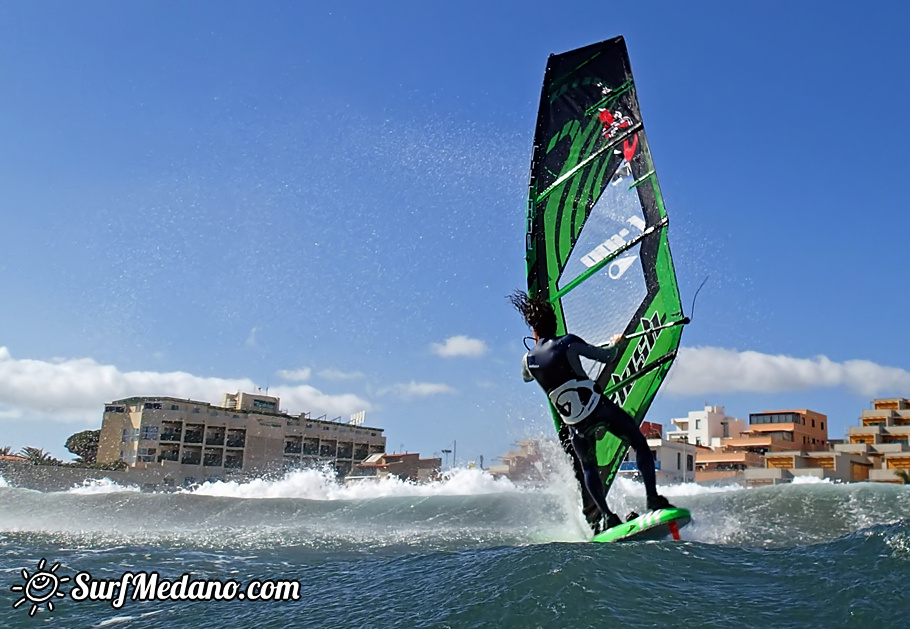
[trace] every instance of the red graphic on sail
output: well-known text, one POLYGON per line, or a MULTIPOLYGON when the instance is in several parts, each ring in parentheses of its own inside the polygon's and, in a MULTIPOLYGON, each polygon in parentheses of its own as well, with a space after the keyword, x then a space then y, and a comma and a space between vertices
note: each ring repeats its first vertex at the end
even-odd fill
POLYGON ((602 110, 599 114, 599 119, 603 126, 603 137, 608 139, 613 137, 622 129, 629 128, 632 124, 632 120, 618 111, 611 112, 607 110, 602 110))
POLYGON ((636 134, 633 138, 631 146, 628 139, 623 141, 623 154, 626 161, 630 163, 634 156, 638 145, 638 137, 636 134))

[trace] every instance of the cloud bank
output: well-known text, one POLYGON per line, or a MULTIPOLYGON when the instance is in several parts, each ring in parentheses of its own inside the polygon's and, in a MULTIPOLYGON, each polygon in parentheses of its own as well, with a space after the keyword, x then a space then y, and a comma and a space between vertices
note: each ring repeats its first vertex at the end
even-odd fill
POLYGON ((822 356, 808 359, 712 347, 680 348, 678 359, 666 383, 666 391, 680 395, 699 395, 713 393, 734 393, 738 392, 765 393, 805 390, 816 388, 845 388, 863 396, 874 396, 886 392, 901 391, 910 392, 910 372, 899 368, 883 366, 864 360, 849 360, 839 363, 822 356))
MULTIPOLYGON (((119 371, 115 366, 100 364, 88 358, 47 361, 13 358, 7 348, 0 346, 0 420, 21 418, 33 413, 62 421, 81 422, 100 419, 103 403, 134 396, 162 396, 193 399, 220 405, 224 392, 255 391, 256 387, 252 380, 203 377, 183 372, 119 371)), ((281 397, 281 406, 294 414, 305 411, 317 414, 342 415, 373 408, 369 402, 353 394, 328 395, 309 385, 273 387, 270 393, 281 397)))
POLYGON ((301 368, 294 370, 280 370, 277 372, 280 377, 288 381, 308 381, 312 373, 311 368, 301 368))
POLYGON ((474 339, 464 335, 458 335, 447 338, 443 343, 435 343, 431 344, 431 349, 436 355, 447 358, 454 357, 478 357, 482 356, 487 352, 487 348, 484 342, 478 339, 474 339))
POLYGON ((330 380, 352 380, 361 379, 365 377, 364 373, 357 371, 347 372, 333 368, 323 369, 317 374, 321 377, 330 380))
POLYGON ((440 383, 421 382, 411 381, 411 382, 397 384, 380 390, 379 395, 392 395, 404 399, 410 399, 426 397, 441 394, 447 394, 454 393, 455 389, 448 385, 440 383))

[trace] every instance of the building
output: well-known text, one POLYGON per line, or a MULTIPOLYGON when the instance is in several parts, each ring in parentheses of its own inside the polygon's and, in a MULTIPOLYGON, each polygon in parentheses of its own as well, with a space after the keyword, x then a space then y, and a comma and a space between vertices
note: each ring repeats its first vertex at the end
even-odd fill
POLYGON ((900 483, 904 481, 895 473, 902 470, 910 472, 910 400, 903 398, 885 398, 873 400, 873 409, 861 411, 860 426, 851 426, 848 430, 846 442, 833 446, 836 451, 866 456, 872 462, 872 468, 869 473, 869 480, 874 481, 900 483))
POLYGON ((767 411, 749 414, 749 428, 738 436, 722 440, 722 447, 729 451, 747 451, 764 455, 770 452, 799 451, 822 451, 828 449, 827 425, 827 417, 823 414, 806 409, 801 410, 767 411))
MULTIPOLYGON (((654 458, 656 481, 660 483, 695 482, 695 461, 698 448, 684 440, 672 440, 664 439, 662 435, 663 429, 662 425, 650 422, 642 422, 640 429, 645 436, 654 458)), ((629 449, 619 471, 620 474, 637 477, 639 473, 634 450, 629 449)))
POLYGON ((103 464, 121 460, 134 469, 158 470, 164 485, 190 484, 233 476, 259 475, 297 467, 331 464, 342 477, 369 455, 385 452, 385 439, 382 429, 311 418, 305 413, 295 417, 281 411, 279 397, 239 392, 225 395, 221 407, 199 401, 168 397, 131 397, 106 404, 100 434, 97 462, 103 464))
POLYGON ((713 406, 705 405, 703 410, 689 412, 687 417, 671 419, 671 423, 677 428, 667 433, 667 439, 686 442, 695 445, 718 447, 722 439, 738 436, 747 429, 746 421, 726 415, 724 406, 713 406))
POLYGON ((361 462, 355 465, 350 475, 346 477, 346 481, 370 479, 379 479, 394 476, 402 480, 417 482, 426 482, 438 479, 442 464, 442 458, 421 458, 418 453, 391 454, 385 453, 376 453, 369 456, 361 462))
POLYGON ((540 441, 534 439, 525 439, 517 443, 518 449, 509 451, 500 458, 501 464, 489 466, 488 471, 492 476, 504 476, 512 480, 540 480, 543 476, 542 470, 543 460, 540 441))

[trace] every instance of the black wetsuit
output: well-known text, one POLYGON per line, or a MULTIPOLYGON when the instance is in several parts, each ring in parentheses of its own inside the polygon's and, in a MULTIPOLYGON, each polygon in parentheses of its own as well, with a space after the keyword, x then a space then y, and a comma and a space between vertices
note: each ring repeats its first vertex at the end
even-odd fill
POLYGON ((544 390, 563 421, 569 428, 569 437, 582 469, 584 485, 600 511, 607 517, 611 513, 606 503, 603 483, 599 475, 596 453, 596 443, 606 430, 628 442, 635 451, 639 470, 649 498, 657 496, 653 456, 645 438, 632 418, 620 407, 596 391, 593 383, 582 367, 580 356, 605 363, 614 358, 617 349, 612 345, 600 347, 590 345, 577 336, 569 334, 558 338, 543 338, 524 356, 522 374, 525 381, 536 380, 544 390))

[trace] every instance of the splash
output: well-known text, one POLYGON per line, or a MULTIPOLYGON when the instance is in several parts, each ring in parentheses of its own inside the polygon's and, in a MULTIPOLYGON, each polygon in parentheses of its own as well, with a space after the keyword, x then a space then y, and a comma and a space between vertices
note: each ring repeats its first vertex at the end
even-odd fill
POLYGON ((814 484, 831 484, 831 480, 826 478, 819 478, 815 476, 805 475, 801 475, 799 476, 795 476, 792 480, 792 485, 814 484))
POLYGON ((7 488, 10 486, 5 479, 1 476, 0 477, 0 488, 7 488))
POLYGON ((457 468, 445 474, 441 480, 427 483, 416 483, 389 477, 373 480, 356 480, 346 484, 340 484, 329 470, 308 469, 292 471, 279 480, 254 479, 246 482, 228 481, 210 482, 187 492, 196 495, 242 498, 292 498, 327 501, 344 500, 357 500, 384 497, 458 496, 524 492, 528 490, 505 478, 495 478, 486 471, 474 468, 457 468))
POLYGON ((120 485, 108 478, 100 479, 85 479, 81 485, 75 485, 64 493, 84 495, 88 495, 109 494, 125 492, 139 492, 140 488, 136 486, 124 486, 120 485))

